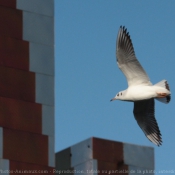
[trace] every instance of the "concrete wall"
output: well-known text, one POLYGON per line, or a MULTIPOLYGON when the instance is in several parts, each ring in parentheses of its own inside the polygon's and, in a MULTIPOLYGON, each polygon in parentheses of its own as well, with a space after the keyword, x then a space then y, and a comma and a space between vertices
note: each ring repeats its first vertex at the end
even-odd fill
POLYGON ((111 174, 116 175, 125 174, 132 175, 145 174, 154 175, 154 149, 151 147, 142 146, 119 142, 107 140, 96 138, 90 138, 68 148, 56 153, 56 169, 54 170, 56 174, 77 174, 91 175, 111 174))

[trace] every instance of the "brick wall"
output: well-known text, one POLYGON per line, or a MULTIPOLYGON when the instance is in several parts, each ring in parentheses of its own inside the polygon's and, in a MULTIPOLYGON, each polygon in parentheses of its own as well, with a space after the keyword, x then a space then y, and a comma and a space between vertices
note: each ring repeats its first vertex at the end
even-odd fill
POLYGON ((54 139, 54 0, 0 0, 0 82, 0 170, 0 174, 14 174, 14 170, 18 174, 17 171, 31 170, 40 171, 47 170, 48 174, 52 174, 52 170, 55 166, 54 139))

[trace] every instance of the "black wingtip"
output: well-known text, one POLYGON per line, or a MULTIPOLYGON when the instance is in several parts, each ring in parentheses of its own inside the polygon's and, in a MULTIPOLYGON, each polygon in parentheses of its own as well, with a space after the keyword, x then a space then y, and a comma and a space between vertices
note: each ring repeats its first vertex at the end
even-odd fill
POLYGON ((162 146, 162 142, 164 141, 160 140, 157 146, 159 147, 162 146))
POLYGON ((127 28, 126 27, 121 25, 120 28, 121 29, 125 32, 127 33, 127 28))
POLYGON ((167 95, 169 96, 166 96, 167 103, 169 103, 171 99, 171 95, 167 95))
POLYGON ((120 25, 120 28, 125 29, 125 26, 120 25))
POLYGON ((120 31, 121 29, 122 31, 129 39, 130 40, 131 40, 129 32, 127 32, 127 28, 126 27, 121 25, 120 27, 120 31))

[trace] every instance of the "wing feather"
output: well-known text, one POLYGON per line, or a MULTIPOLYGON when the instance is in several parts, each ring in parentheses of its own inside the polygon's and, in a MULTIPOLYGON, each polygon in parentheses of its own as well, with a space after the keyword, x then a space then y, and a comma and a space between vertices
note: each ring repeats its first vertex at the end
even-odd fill
POLYGON ((135 55, 135 54, 132 42, 126 28, 121 26, 118 33, 116 48, 116 54, 117 62, 119 67, 126 77, 128 82, 128 86, 136 85, 141 84, 151 85, 149 78, 145 71, 137 59, 135 55))
POLYGON ((146 100, 138 101, 134 102, 134 108, 133 112, 136 120, 138 124, 143 131, 147 138, 152 142, 158 146, 160 146, 162 144, 162 140, 161 135, 157 122, 155 118, 154 111, 154 99, 150 99, 146 100))

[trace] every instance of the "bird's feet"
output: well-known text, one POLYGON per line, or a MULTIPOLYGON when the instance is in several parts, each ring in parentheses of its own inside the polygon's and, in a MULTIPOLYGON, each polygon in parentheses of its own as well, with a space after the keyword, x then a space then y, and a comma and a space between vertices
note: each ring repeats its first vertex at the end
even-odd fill
POLYGON ((163 98, 167 96, 169 94, 165 93, 157 93, 157 98, 163 98))

